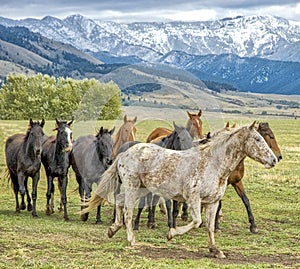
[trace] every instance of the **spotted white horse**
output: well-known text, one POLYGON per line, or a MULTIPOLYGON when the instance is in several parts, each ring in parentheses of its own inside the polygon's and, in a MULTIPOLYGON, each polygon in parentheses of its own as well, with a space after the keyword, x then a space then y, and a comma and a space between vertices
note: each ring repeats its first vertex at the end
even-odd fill
POLYGON ((206 144, 197 146, 184 151, 176 151, 165 149, 153 144, 145 143, 137 144, 118 156, 109 169, 102 175, 102 179, 84 212, 89 211, 108 199, 110 193, 114 192, 120 177, 124 190, 116 199, 117 207, 116 219, 107 232, 110 238, 123 226, 123 212, 124 214, 128 240, 131 245, 136 245, 132 224, 133 212, 136 200, 147 193, 151 192, 164 197, 187 202, 189 207, 192 220, 189 224, 174 228, 170 228, 167 238, 171 240, 174 236, 184 234, 193 228, 197 228, 201 223, 201 205, 206 208, 206 223, 208 234, 209 249, 215 257, 222 258, 226 257, 223 252, 216 247, 214 236, 214 222, 219 201, 223 196, 226 190, 228 177, 240 161, 247 156, 263 164, 267 168, 275 167, 277 158, 256 129, 255 122, 250 126, 245 126, 222 132, 206 144))

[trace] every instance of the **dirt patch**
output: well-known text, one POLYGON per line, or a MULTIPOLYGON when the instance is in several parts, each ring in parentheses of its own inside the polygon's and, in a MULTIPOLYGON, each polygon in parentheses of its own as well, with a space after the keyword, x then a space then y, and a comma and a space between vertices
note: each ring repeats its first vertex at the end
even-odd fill
POLYGON ((235 252, 225 253, 227 257, 226 259, 218 259, 213 257, 206 249, 202 249, 198 251, 191 251, 184 248, 175 248, 177 249, 164 248, 153 246, 137 246, 133 254, 131 255, 144 257, 152 259, 171 259, 182 260, 186 259, 197 260, 205 258, 212 258, 214 263, 223 264, 261 264, 282 265, 288 267, 292 267, 296 264, 300 265, 300 256, 298 257, 286 254, 262 255, 253 255, 245 256, 241 254, 235 252))

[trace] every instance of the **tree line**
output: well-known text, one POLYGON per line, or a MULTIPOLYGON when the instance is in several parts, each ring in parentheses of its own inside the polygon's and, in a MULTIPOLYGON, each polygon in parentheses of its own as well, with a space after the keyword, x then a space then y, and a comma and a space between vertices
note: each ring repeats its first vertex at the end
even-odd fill
POLYGON ((38 118, 53 119, 57 118, 64 119, 68 119, 73 117, 78 120, 116 119, 121 113, 121 108, 122 104, 120 95, 121 91, 114 82, 102 83, 95 79, 89 79, 77 80, 70 78, 65 78, 61 77, 57 78, 53 76, 39 74, 28 76, 21 74, 9 74, 0 89, 0 119, 5 120, 20 120, 32 118, 38 118))

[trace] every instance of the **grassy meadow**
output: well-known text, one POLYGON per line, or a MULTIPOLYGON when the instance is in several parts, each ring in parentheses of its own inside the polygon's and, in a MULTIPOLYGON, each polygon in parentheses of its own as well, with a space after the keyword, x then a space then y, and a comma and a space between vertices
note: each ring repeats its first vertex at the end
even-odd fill
MULTIPOLYGON (((247 215, 244 206, 232 187, 228 186, 223 201, 223 219, 220 225, 221 231, 216 234, 216 245, 226 254, 227 259, 218 259, 210 257, 207 246, 207 235, 204 227, 190 231, 188 234, 176 237, 168 242, 166 238, 168 229, 165 215, 157 211, 157 229, 147 229, 146 211, 142 215, 140 230, 135 234, 140 246, 132 248, 127 245, 125 229, 120 230, 111 240, 107 236, 107 230, 112 217, 112 205, 106 205, 102 211, 103 225, 95 225, 95 212, 91 212, 88 222, 82 222, 79 215, 80 203, 75 177, 71 168, 69 173, 68 198, 68 208, 70 221, 64 222, 62 213, 57 210, 50 216, 45 215, 46 195, 46 180, 43 167, 38 187, 37 210, 39 218, 33 219, 30 212, 23 211, 19 214, 15 213, 15 200, 9 181, 2 176, 5 168, 4 145, 8 136, 18 132, 25 133, 29 121, 0 121, 0 262, 0 268, 225 268, 300 268, 300 121, 294 119, 272 118, 267 120, 275 135, 282 152, 283 159, 275 168, 268 170, 261 165, 247 158, 245 176, 243 180, 259 231, 256 235, 250 233, 247 215)), ((86 134, 92 134, 102 125, 107 128, 120 127, 121 121, 92 122, 76 123, 74 127, 74 138, 86 134)), ((163 124, 170 127, 172 123, 172 119, 164 121, 146 120, 137 122, 137 140, 144 141, 151 130, 163 124)), ((53 134, 54 121, 46 121, 44 129, 47 135, 53 134)), ((243 118, 232 118, 228 116, 228 120, 237 122, 238 124, 251 123, 253 119, 243 118)), ((204 133, 209 130, 209 124, 205 121, 203 127, 204 133)), ((59 204, 58 190, 55 195, 56 209, 59 204)), ((179 219, 178 226, 185 223, 179 219)), ((177 124, 186 124, 183 120, 177 124)))

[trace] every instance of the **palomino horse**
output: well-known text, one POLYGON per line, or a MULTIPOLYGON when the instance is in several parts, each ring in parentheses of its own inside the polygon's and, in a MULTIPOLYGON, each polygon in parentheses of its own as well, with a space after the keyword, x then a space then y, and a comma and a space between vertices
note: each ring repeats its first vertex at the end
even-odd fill
POLYGON ((115 157, 120 146, 126 142, 129 141, 135 141, 136 127, 134 126, 137 120, 137 117, 131 120, 132 119, 127 119, 127 115, 125 115, 123 121, 124 119, 124 122, 120 128, 115 136, 114 141, 113 151, 112 153, 113 157, 115 157))
POLYGON ((16 212, 18 213, 26 208, 24 200, 25 192, 27 196, 27 210, 32 212, 32 217, 37 217, 36 208, 37 190, 40 174, 42 144, 44 136, 43 127, 45 123, 44 119, 40 122, 34 122, 30 118, 28 130, 26 134, 16 134, 9 137, 6 141, 5 149, 6 161, 11 180, 12 180, 16 203, 16 212), (32 177, 32 197, 33 203, 31 206, 31 199, 28 190, 28 177, 32 177), (20 192, 22 200, 20 208, 18 197, 18 192, 20 192))
POLYGON ((56 176, 58 179, 58 184, 61 195, 61 205, 63 206, 64 214, 64 218, 67 222, 69 219, 67 212, 67 197, 66 192, 68 181, 69 154, 72 149, 72 132, 70 127, 73 122, 73 120, 67 123, 66 121, 58 121, 56 118, 56 125, 53 131, 57 131, 57 134, 49 137, 45 140, 43 144, 42 155, 42 161, 45 171, 47 178, 47 191, 46 195, 47 199, 46 210, 46 214, 50 215, 54 213, 54 185, 53 181, 56 176))
POLYGON ((201 224, 201 206, 206 207, 206 220, 208 233, 209 249, 215 257, 222 258, 227 257, 215 246, 214 231, 214 221, 219 202, 226 190, 228 177, 242 159, 247 156, 263 164, 268 168, 274 167, 277 162, 277 158, 261 136, 256 130, 255 122, 250 126, 246 126, 227 132, 222 132, 208 143, 182 151, 169 150, 150 143, 140 143, 117 156, 115 161, 103 175, 101 181, 83 213, 87 212, 108 199, 108 195, 114 191, 120 179, 125 191, 117 196, 116 220, 108 230, 108 236, 112 237, 123 225, 123 212, 127 233, 127 239, 132 246, 136 244, 132 223, 133 212, 135 203, 138 198, 150 192, 160 195, 168 199, 175 199, 179 201, 186 201, 189 205, 192 222, 184 226, 174 228, 170 228, 167 238, 171 239, 175 236, 185 233, 201 224))
MULTIPOLYGON (((174 130, 171 134, 158 141, 152 140, 152 143, 168 149, 177 150, 185 150, 191 148, 193 145, 193 140, 189 132, 185 127, 177 126, 173 121, 174 130)), ((155 221, 155 208, 157 203, 160 197, 156 195, 152 196, 150 192, 146 197, 142 197, 139 202, 138 211, 134 224, 134 230, 139 230, 140 217, 147 200, 148 208, 148 220, 147 227, 153 228, 156 226, 155 221)), ((178 213, 178 208, 177 201, 173 201, 174 206, 173 207, 174 209, 172 214, 171 207, 172 207, 170 198, 166 200, 166 205, 168 216, 168 223, 169 227, 174 227, 174 222, 175 218, 174 215, 178 213)), ((130 147, 141 142, 134 141, 130 141, 132 142, 127 142, 122 145, 119 149, 117 155, 125 151, 130 147)))
MULTIPOLYGON (((249 223, 250 223, 250 231, 253 233, 257 233, 258 231, 251 208, 250 203, 245 191, 242 181, 244 174, 244 158, 232 172, 229 176, 228 180, 228 184, 231 184, 234 188, 236 192, 242 200, 244 204, 247 211, 249 223)), ((282 158, 281 152, 276 140, 275 136, 268 123, 259 123, 258 127, 258 131, 267 143, 274 153, 279 162, 282 158)), ((219 213, 221 209, 221 199, 219 205, 216 217, 215 228, 216 231, 219 230, 218 219, 219 221, 219 213)))
MULTIPOLYGON (((190 113, 188 110, 187 113, 189 118, 187 122, 186 127, 193 139, 198 138, 200 139, 203 138, 202 127, 202 121, 200 117, 201 117, 202 112, 200 109, 198 113, 190 113)), ((171 133, 173 131, 167 128, 157 127, 159 128, 154 129, 149 135, 146 140, 147 143, 151 142, 156 139, 160 140, 171 133)))
MULTIPOLYGON (((73 148, 70 157, 70 163, 75 173, 77 182, 79 186, 79 194, 81 198, 82 202, 86 201, 91 197, 92 186, 94 183, 98 184, 100 177, 112 162, 113 158, 112 156, 113 142, 112 135, 115 129, 115 128, 109 131, 101 127, 96 136, 91 135, 79 137, 73 144, 73 148)), ((101 218, 101 207, 98 205, 96 219, 96 223, 98 224, 102 223, 101 218)), ((84 221, 88 221, 88 213, 80 217, 84 221)))

